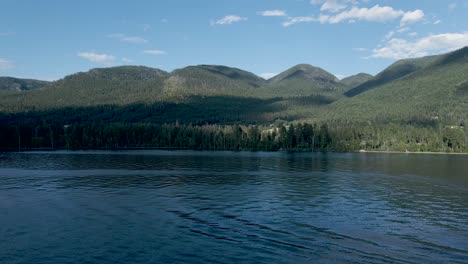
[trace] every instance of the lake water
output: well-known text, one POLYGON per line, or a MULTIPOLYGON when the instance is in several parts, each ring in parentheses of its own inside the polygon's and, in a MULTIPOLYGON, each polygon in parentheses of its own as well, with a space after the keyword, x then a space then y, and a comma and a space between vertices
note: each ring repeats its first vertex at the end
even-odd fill
POLYGON ((173 151, 134 151, 130 152, 53 152, 0 154, 0 263, 181 263, 468 263, 468 156, 392 154, 274 153, 173 151))

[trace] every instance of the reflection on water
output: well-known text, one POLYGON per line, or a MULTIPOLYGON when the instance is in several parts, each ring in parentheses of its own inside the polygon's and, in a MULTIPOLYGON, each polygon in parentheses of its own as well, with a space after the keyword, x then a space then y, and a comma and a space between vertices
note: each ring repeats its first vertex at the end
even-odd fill
POLYGON ((305 154, 226 152, 156 151, 133 151, 129 152, 56 152, 9 154, 0 154, 0 257, 2 263, 158 263, 166 262, 215 263, 302 263, 306 262, 407 263, 468 263, 468 156, 385 154, 333 154, 309 153, 305 154))

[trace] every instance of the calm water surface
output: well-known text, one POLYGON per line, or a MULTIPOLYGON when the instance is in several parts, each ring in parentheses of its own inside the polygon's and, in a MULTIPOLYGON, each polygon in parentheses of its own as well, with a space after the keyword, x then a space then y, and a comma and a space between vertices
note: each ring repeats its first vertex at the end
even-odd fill
POLYGON ((468 263, 468 156, 388 154, 323 154, 319 153, 297 154, 275 153, 163 151, 135 151, 131 152, 56 152, 0 154, 0 263, 232 263, 468 263))

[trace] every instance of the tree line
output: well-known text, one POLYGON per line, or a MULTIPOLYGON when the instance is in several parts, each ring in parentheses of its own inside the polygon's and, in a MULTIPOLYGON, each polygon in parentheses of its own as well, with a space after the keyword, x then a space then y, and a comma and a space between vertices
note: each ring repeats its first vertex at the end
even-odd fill
POLYGON ((220 150, 247 150, 276 151, 280 150, 301 151, 351 151, 364 150, 387 151, 427 151, 468 152, 468 136, 463 126, 449 127, 427 127, 403 126, 395 124, 388 124, 384 126, 364 124, 323 123, 319 124, 297 123, 266 125, 203 125, 181 124, 127 123, 106 123, 102 122, 82 123, 77 122, 72 124, 51 124, 47 123, 22 125, 0 124, 0 150, 21 151, 40 149, 122 149, 145 148, 171 149, 220 150))

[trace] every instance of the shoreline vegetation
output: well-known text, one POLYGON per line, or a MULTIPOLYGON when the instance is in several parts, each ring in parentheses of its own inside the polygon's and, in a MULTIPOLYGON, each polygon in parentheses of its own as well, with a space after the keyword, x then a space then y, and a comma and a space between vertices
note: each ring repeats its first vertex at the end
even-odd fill
POLYGON ((147 123, 111 123, 96 122, 87 124, 79 123, 65 125, 44 123, 24 125, 0 125, 0 151, 61 150, 134 150, 143 149, 189 150, 258 151, 319 152, 399 153, 436 154, 468 154, 468 139, 464 127, 450 128, 440 126, 436 128, 394 125, 370 125, 331 123, 316 124, 300 123, 269 125, 201 125, 183 124, 163 125, 147 123))
POLYGON ((468 155, 468 152, 440 152, 422 151, 418 152, 412 151, 374 151, 361 150, 357 151, 351 151, 351 153, 361 153, 365 154, 367 153, 374 154, 372 153, 381 154, 413 154, 432 155, 468 155))
POLYGON ((211 152, 225 151, 236 152, 267 152, 276 153, 274 152, 283 153, 344 153, 367 154, 405 154, 432 155, 457 155, 468 156, 468 152, 432 152, 426 151, 422 152, 398 151, 388 151, 380 150, 382 151, 362 150, 340 151, 326 151, 282 150, 284 149, 266 151, 268 150, 259 150, 241 149, 237 150, 227 149, 216 149, 212 150, 208 149, 179 148, 172 148, 134 147, 128 147, 126 148, 117 148, 111 149, 107 148, 93 149, 85 149, 49 148, 39 148, 23 149, 19 151, 18 149, 0 149, 0 153, 12 153, 35 152, 44 152, 67 151, 73 152, 78 151, 109 151, 113 152, 126 151, 150 150, 159 151, 197 151, 204 152, 202 151, 211 152))

